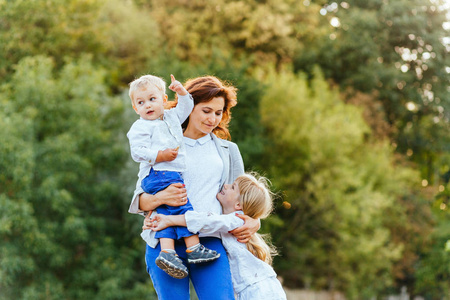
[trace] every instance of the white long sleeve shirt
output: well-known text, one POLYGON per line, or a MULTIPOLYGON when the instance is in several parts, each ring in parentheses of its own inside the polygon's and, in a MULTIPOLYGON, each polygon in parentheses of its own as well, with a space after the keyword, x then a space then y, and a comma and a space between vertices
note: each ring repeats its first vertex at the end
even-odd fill
POLYGON ((186 167, 185 158, 186 160, 186 152, 183 140, 183 134, 181 125, 187 118, 194 107, 194 103, 191 94, 183 96, 178 95, 178 101, 177 106, 169 110, 165 110, 162 119, 150 120, 146 120, 141 118, 135 121, 127 134, 130 144, 131 156, 135 161, 140 163, 140 168, 138 176, 141 179, 147 175, 152 167, 156 170, 161 170, 181 172, 185 171, 186 167), (174 161, 156 163, 156 158, 159 150, 171 149, 179 147, 178 154, 174 161))
POLYGON ((185 215, 188 230, 192 232, 200 232, 204 234, 209 234, 219 232, 221 236, 222 242, 226 250, 229 259, 234 291, 238 294, 247 287, 255 283, 271 277, 276 277, 276 273, 271 266, 256 257, 247 249, 245 244, 238 242, 236 238, 227 232, 243 225, 244 221, 236 216, 235 213, 244 213, 240 211, 225 215, 220 215, 211 213, 192 211, 188 211, 185 215))

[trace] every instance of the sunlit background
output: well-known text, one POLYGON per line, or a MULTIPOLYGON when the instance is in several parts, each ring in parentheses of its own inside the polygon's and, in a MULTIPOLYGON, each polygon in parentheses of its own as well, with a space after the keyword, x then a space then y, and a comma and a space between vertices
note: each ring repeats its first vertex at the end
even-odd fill
POLYGON ((273 265, 290 299, 405 299, 450 300, 450 1, 426 0, 350 0, 346 1, 304 0, 209 0, 90 0, 0 1, 0 237, 0 299, 157 299, 144 262, 145 245, 140 236, 143 217, 127 213, 137 177, 138 165, 130 158, 126 133, 136 117, 127 94, 128 83, 139 75, 150 73, 169 80, 172 73, 181 81, 210 73, 238 87, 238 105, 233 109, 230 129, 232 140, 239 146, 247 171, 256 171, 270 178, 276 196, 274 213, 262 222, 260 232, 269 233, 280 254, 273 265))

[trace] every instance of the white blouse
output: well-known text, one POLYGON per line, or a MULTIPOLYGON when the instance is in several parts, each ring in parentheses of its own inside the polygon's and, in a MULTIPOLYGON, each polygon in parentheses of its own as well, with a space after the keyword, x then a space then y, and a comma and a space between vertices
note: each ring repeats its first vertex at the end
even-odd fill
POLYGON ((186 148, 186 170, 183 174, 189 200, 193 206, 195 211, 202 212, 207 212, 219 214, 222 212, 221 206, 216 196, 220 188, 220 183, 223 167, 223 162, 213 141, 209 134, 196 140, 184 137, 184 141, 186 148))

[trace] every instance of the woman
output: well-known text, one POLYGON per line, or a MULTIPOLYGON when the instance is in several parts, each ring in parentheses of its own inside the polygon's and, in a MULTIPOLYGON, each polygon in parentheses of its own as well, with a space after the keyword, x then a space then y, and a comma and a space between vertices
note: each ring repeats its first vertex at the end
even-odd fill
MULTIPOLYGON (((161 204, 176 206, 185 204, 188 196, 193 206, 195 211, 204 212, 221 213, 221 205, 216 199, 216 195, 224 184, 230 184, 240 175, 244 173, 243 161, 237 145, 224 139, 229 138, 228 124, 230 120, 230 109, 236 105, 236 89, 221 82, 218 78, 210 76, 196 78, 186 82, 185 87, 194 99, 194 109, 183 125, 187 157, 186 161, 187 170, 183 175, 186 184, 187 190, 180 184, 171 185, 165 190, 153 195, 144 193, 140 188, 140 178, 129 211, 131 213, 141 213, 145 211, 152 211, 161 204)), ((174 279, 156 266, 155 260, 160 251, 160 246, 154 238, 147 237, 148 244, 146 250, 147 271, 150 275, 159 299, 189 299, 189 278, 191 279, 199 299, 234 299, 229 262, 218 233, 205 236, 200 235, 200 241, 204 246, 221 254, 220 258, 211 263, 198 265, 189 265, 189 277, 184 279, 174 279)), ((245 225, 235 230, 234 234, 244 243, 259 229, 259 221, 247 217, 245 225)), ((176 243, 176 250, 181 259, 185 259, 185 247, 184 242, 176 243)))

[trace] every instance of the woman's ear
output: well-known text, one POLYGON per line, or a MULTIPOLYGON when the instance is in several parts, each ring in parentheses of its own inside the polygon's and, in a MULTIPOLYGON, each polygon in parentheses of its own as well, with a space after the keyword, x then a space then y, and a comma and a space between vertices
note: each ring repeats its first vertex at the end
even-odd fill
POLYGON ((237 210, 242 210, 242 207, 239 201, 236 201, 235 206, 234 204, 234 208, 237 212, 237 210))

